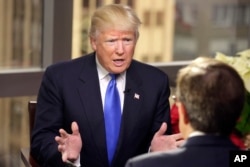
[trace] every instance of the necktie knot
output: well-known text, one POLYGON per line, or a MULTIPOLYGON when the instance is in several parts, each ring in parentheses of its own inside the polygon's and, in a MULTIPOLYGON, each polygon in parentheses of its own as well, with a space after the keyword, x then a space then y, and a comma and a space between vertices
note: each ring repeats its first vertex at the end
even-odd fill
POLYGON ((109 74, 111 78, 111 80, 116 80, 116 78, 117 78, 119 74, 115 74, 109 73, 109 74))

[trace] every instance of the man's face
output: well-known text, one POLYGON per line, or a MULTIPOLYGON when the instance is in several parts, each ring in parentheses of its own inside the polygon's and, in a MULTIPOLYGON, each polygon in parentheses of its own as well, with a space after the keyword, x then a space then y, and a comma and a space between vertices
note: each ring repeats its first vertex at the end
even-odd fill
POLYGON ((100 63, 108 72, 113 73, 121 73, 125 71, 129 66, 132 60, 137 40, 135 36, 135 32, 133 31, 123 31, 112 29, 113 30, 108 30, 100 32, 97 36, 96 38, 90 38, 92 47, 96 52, 97 53, 97 57, 100 63))

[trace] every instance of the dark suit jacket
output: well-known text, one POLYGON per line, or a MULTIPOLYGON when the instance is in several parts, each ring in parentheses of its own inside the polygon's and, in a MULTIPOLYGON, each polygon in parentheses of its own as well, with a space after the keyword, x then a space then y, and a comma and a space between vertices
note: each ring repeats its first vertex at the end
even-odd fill
POLYGON ((153 153, 141 155, 131 159, 127 162, 126 167, 229 167, 230 150, 236 150, 240 149, 232 143, 229 138, 221 137, 219 136, 207 135, 205 136, 198 136, 189 138, 184 145, 180 148, 173 151, 153 153))
MULTIPOLYGON (((68 133, 72 133, 70 129, 72 121, 76 121, 78 124, 83 143, 83 147, 81 153, 81 165, 85 167, 109 167, 108 163, 105 134, 104 119, 100 89, 95 59, 95 52, 77 59, 53 65, 47 68, 44 75, 39 92, 38 97, 37 109, 34 128, 32 136, 31 154, 44 166, 63 166, 61 159, 61 155, 57 149, 57 144, 54 139, 60 128, 64 128, 68 133)), ((167 122, 170 126, 170 114, 168 98, 170 93, 168 77, 165 73, 154 67, 133 60, 126 74, 126 80, 124 104, 120 134, 117 150, 112 165, 114 167, 120 167, 124 166, 126 161, 133 156, 147 152, 153 135, 159 128, 163 121, 167 122), (135 98, 135 94, 139 94, 139 98, 135 98)))

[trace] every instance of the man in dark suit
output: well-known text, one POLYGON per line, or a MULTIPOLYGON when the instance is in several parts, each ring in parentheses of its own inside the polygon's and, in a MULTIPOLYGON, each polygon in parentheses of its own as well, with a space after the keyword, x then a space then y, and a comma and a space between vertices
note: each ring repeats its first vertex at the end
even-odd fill
MULTIPOLYGON (((164 135, 165 133, 170 134, 169 94, 170 94, 168 77, 165 73, 154 67, 133 60, 134 51, 139 34, 138 29, 141 22, 132 9, 127 6, 111 4, 97 9, 92 18, 90 32, 90 41, 94 52, 82 57, 66 62, 56 64, 47 68, 44 75, 39 92, 37 102, 37 109, 34 128, 32 135, 31 153, 42 166, 64 166, 66 162, 75 166, 94 167, 120 167, 124 166, 127 160, 132 157, 152 150, 166 149, 177 146, 179 142, 175 142, 182 136, 180 134, 174 135, 164 135), (117 110, 119 117, 114 120, 118 122, 118 125, 109 126, 106 117, 109 111, 106 111, 106 100, 112 99, 107 97, 107 88, 113 74, 117 75, 115 80, 117 89, 116 100, 120 99, 117 110), (107 131, 114 128, 118 133, 118 137, 111 137, 114 135, 107 135, 107 131), (114 138, 118 138, 111 150, 108 147, 109 141, 113 141, 114 138)), ((112 101, 107 104, 111 104, 116 103, 112 101)), ((110 112, 115 107, 111 106, 110 112)))
POLYGON ((131 159, 127 162, 126 167, 208 167, 229 167, 230 158, 230 150, 239 150, 230 140, 229 136, 243 108, 245 92, 244 84, 241 78, 233 68, 225 64, 214 59, 206 58, 198 58, 196 60, 186 67, 180 70, 177 77, 177 86, 176 91, 177 103, 179 114, 179 129, 186 141, 184 145, 172 151, 154 153, 140 156, 131 159))

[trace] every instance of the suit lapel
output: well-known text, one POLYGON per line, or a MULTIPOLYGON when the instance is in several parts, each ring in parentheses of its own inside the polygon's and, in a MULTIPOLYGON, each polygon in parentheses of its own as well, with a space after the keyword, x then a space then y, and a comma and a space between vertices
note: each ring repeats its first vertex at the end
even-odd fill
POLYGON ((126 84, 124 94, 124 105, 123 110, 121 127, 119 139, 117 149, 117 153, 124 150, 120 150, 121 147, 123 142, 126 141, 128 136, 132 135, 134 129, 135 130, 136 129, 138 121, 138 117, 140 116, 141 112, 140 108, 141 108, 142 103, 143 99, 143 92, 141 89, 142 81, 141 83, 140 77, 135 70, 131 67, 132 63, 130 67, 127 71, 126 76, 126 84))
MULTIPOLYGON (((105 136, 104 120, 102 103, 100 89, 98 76, 95 59, 95 56, 91 56, 83 65, 84 67, 81 73, 80 78, 80 82, 83 82, 81 83, 79 88, 78 88, 81 101, 83 105, 83 110, 88 122, 89 129, 91 130, 92 136, 96 146, 96 153, 101 157, 107 157, 106 149, 105 136)), ((104 163, 108 163, 107 159, 103 159, 104 163)), ((86 126, 86 122, 85 124, 84 122, 82 126, 86 126)))

